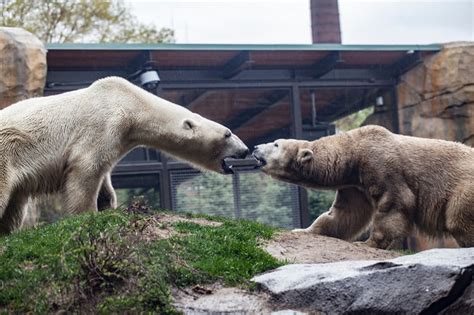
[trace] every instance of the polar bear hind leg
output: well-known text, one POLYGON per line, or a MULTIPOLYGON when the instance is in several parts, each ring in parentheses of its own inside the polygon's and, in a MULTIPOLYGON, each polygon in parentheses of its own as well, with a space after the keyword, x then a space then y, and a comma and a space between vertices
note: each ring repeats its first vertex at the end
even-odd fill
POLYGON ((448 204, 446 215, 446 224, 448 231, 453 235, 460 247, 474 247, 474 183, 463 183, 458 186, 456 197, 452 198, 448 204))
POLYGON ((28 196, 25 196, 19 193, 13 193, 10 197, 7 205, 0 220, 0 235, 6 235, 22 227, 24 217, 25 219, 27 200, 28 202, 28 196))
POLYGON ((101 211, 107 209, 116 209, 117 207, 117 199, 116 194, 112 185, 111 176, 110 172, 108 172, 104 177, 98 196, 97 203, 97 207, 99 211, 101 211))

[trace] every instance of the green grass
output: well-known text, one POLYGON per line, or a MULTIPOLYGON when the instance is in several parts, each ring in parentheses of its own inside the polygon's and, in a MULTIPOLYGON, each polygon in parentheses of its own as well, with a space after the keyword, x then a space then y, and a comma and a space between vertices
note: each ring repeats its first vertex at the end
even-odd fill
POLYGON ((169 239, 144 242, 140 237, 142 230, 152 222, 148 216, 127 213, 122 211, 106 211, 96 214, 88 214, 71 217, 48 226, 22 231, 6 237, 0 237, 0 313, 45 313, 62 311, 73 312, 155 312, 163 314, 177 313, 171 305, 170 288, 219 281, 227 285, 250 287, 249 279, 256 274, 278 267, 281 263, 259 248, 258 243, 272 236, 274 229, 254 222, 207 217, 222 222, 222 226, 204 226, 187 222, 174 223, 179 234, 169 239))

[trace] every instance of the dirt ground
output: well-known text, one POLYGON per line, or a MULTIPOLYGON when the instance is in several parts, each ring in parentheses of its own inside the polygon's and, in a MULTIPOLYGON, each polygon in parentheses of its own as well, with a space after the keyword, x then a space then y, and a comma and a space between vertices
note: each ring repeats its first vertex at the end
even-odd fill
MULTIPOLYGON (((401 255, 400 253, 372 248, 367 246, 354 244, 337 239, 305 233, 293 233, 289 231, 278 233, 272 240, 262 244, 262 248, 276 258, 285 260, 289 263, 324 263, 348 260, 382 260, 394 258, 401 255)), ((195 315, 208 314, 269 314, 280 309, 271 303, 269 298, 265 292, 249 292, 241 289, 224 287, 219 284, 214 284, 204 287, 197 286, 181 290, 177 290, 173 292, 175 306, 185 314, 195 315)), ((287 310, 281 314, 303 314, 291 310, 287 310)))
POLYGON ((286 231, 280 233, 270 241, 262 245, 265 250, 273 256, 279 259, 288 261, 288 263, 324 263, 348 260, 382 260, 394 258, 400 256, 400 253, 372 248, 362 244, 356 244, 333 238, 301 232, 297 233, 286 231))
POLYGON ((207 226, 219 226, 223 223, 219 222, 211 221, 201 218, 187 218, 185 217, 167 214, 159 214, 151 216, 147 219, 147 223, 144 228, 141 232, 140 238, 145 241, 153 241, 159 239, 166 239, 171 237, 177 234, 172 224, 179 222, 189 222, 207 226))
POLYGON ((174 300, 174 306, 182 312, 187 315, 222 314, 270 314, 273 310, 268 302, 269 298, 265 293, 258 292, 251 292, 237 288, 224 287, 217 283, 204 288, 197 286, 183 290, 174 290, 173 294, 174 300))
MULTIPOLYGON (((285 260, 289 263, 323 263, 347 260, 382 260, 394 258, 402 254, 393 251, 389 251, 371 248, 362 244, 356 244, 333 238, 306 233, 294 233, 290 231, 284 231, 276 235, 273 239, 262 244, 262 248, 270 254, 278 259, 285 260)), ((172 226, 173 223, 180 222, 192 222, 198 224, 205 225, 218 226, 222 223, 199 218, 189 218, 167 214, 159 214, 151 217, 148 226, 143 231, 142 238, 151 240, 168 238, 176 234, 172 226)))

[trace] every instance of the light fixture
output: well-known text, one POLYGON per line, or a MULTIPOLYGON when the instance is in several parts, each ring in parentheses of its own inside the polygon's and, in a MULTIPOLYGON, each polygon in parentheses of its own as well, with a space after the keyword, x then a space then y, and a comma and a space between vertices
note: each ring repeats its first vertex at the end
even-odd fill
POLYGON ((377 96, 375 102, 376 106, 384 106, 384 101, 383 96, 377 96))
POLYGON ((155 70, 146 70, 140 74, 138 78, 140 85, 141 86, 145 89, 150 91, 151 90, 155 90, 158 86, 160 82, 160 79, 157 71, 155 70))

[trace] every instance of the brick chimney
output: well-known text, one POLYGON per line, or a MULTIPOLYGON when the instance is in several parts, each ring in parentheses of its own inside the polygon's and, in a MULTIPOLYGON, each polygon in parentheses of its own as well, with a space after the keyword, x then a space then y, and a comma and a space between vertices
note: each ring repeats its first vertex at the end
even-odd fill
POLYGON ((312 35, 312 39, 313 43, 341 43, 341 36, 339 15, 338 0, 310 0, 311 21, 312 35))

